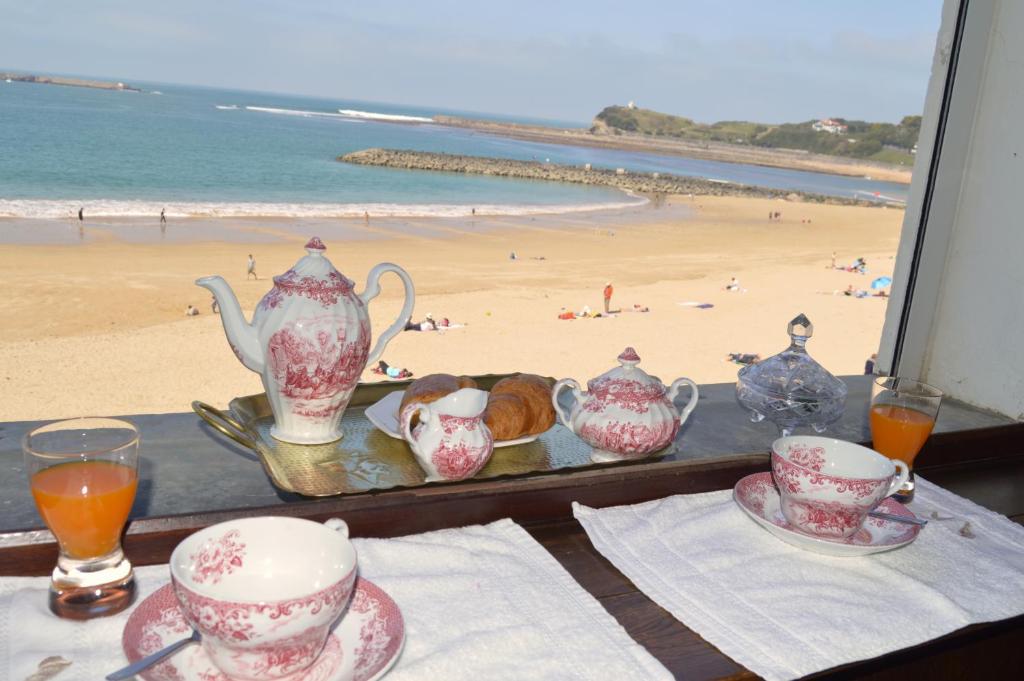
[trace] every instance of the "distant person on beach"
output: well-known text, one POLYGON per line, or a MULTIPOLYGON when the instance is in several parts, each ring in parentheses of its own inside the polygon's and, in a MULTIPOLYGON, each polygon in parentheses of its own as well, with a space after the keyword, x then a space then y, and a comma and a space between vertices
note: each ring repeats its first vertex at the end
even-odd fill
POLYGON ((877 361, 877 353, 873 353, 865 362, 864 375, 874 375, 877 361))
POLYGON ((219 314, 220 310, 219 307, 219 303, 215 297, 211 297, 211 310, 213 314, 219 314))
POLYGON ((364 211, 364 223, 368 225, 370 217, 368 211, 364 211))
POLYGON ((831 268, 834 269, 836 268, 836 261, 837 255, 836 251, 833 251, 831 257, 831 268))
POLYGON ((249 275, 252 275, 254 279, 259 280, 255 270, 255 260, 251 253, 248 257, 247 272, 247 281, 249 275))
POLYGON ((166 209, 162 208, 160 214, 160 221, 161 225, 166 225, 167 219, 166 221, 165 210, 166 209))
POLYGON ((471 209, 471 213, 474 217, 476 215, 476 211, 475 207, 471 209))
POLYGON ((729 284, 725 286, 725 291, 740 291, 740 286, 738 280, 734 275, 729 284))
POLYGON ((517 259, 517 255, 515 251, 511 251, 509 257, 510 260, 515 260, 517 259))
POLYGON ((190 304, 189 304, 185 311, 185 316, 190 317, 199 315, 199 310, 190 304))
POLYGON ((605 286, 603 292, 604 310, 605 314, 610 313, 610 303, 614 290, 611 281, 608 281, 605 286))
POLYGON ((726 361, 730 361, 742 365, 750 365, 759 362, 761 358, 760 354, 744 353, 729 353, 726 357, 726 361))
POLYGON ((390 378, 411 378, 414 374, 407 369, 389 366, 384 360, 379 361, 377 366, 372 368, 370 372, 380 375, 384 375, 390 378))
POLYGON ((405 325, 404 330, 409 331, 432 331, 437 330, 438 326, 430 313, 428 313, 422 322, 414 323, 410 318, 405 325))
POLYGON ((80 222, 85 220, 84 219, 83 213, 84 211, 84 207, 80 207, 80 208, 78 212, 78 218, 80 222))

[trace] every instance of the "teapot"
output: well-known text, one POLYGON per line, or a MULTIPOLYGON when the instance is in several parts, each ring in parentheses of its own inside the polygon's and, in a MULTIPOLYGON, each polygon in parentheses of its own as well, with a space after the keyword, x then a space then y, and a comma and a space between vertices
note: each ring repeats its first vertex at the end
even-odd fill
POLYGON ((402 431, 421 467, 427 474, 426 481, 461 480, 473 476, 487 463, 493 451, 494 440, 491 432, 483 420, 483 413, 487 405, 488 393, 479 389, 463 388, 429 404, 417 402, 408 405, 401 413, 402 431), (414 414, 419 416, 419 424, 413 429, 411 424, 414 414))
POLYGON ((196 279, 196 284, 211 291, 220 306, 222 322, 232 350, 245 367, 260 374, 275 421, 270 433, 275 439, 296 444, 323 444, 341 439, 340 422, 364 368, 380 356, 389 340, 402 330, 414 307, 414 288, 411 278, 399 265, 380 263, 370 271, 364 291, 356 295, 353 282, 340 273, 324 255, 327 246, 316 236, 305 245, 306 255, 284 274, 273 277, 274 286, 257 305, 250 323, 245 320, 235 294, 220 275, 196 279), (379 278, 386 272, 395 272, 404 284, 405 301, 398 319, 379 338, 370 351, 371 333, 367 304, 380 293, 379 278))
POLYGON ((556 381, 552 394, 552 402, 560 421, 579 437, 593 447, 592 461, 601 462, 640 458, 668 446, 697 403, 699 394, 696 384, 688 378, 679 378, 667 389, 658 379, 647 374, 637 366, 641 360, 633 348, 628 346, 618 357, 619 366, 587 382, 589 392, 583 393, 576 381, 568 378, 556 381), (682 385, 690 385, 691 397, 680 414, 673 401, 682 385), (559 393, 566 387, 572 387, 574 402, 568 415, 558 402, 559 393))

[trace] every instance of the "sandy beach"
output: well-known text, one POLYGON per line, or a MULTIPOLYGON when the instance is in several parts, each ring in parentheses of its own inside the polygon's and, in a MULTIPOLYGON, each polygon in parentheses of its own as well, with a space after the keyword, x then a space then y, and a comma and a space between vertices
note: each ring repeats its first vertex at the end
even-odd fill
MULTIPOLYGON (((390 343, 383 359, 420 375, 439 371, 471 374, 522 371, 586 380, 608 369, 624 346, 635 346, 646 370, 668 381, 683 375, 700 382, 733 381, 739 366, 724 360, 728 352, 772 354, 786 347, 785 324, 800 311, 816 325, 809 352, 836 374, 861 374, 865 359, 876 350, 887 300, 842 296, 849 284, 866 290, 876 276, 891 275, 903 213, 900 209, 835 206, 749 198, 672 197, 665 205, 578 215, 392 220, 173 220, 163 235, 154 220, 87 221, 82 231, 70 221, 0 220, 0 281, 7 293, 1 306, 5 329, 0 342, 0 420, 56 418, 85 414, 185 412, 194 398, 224 407, 233 396, 261 391, 260 380, 235 360, 207 294, 192 283, 197 277, 220 273, 232 285, 248 315, 271 285, 270 276, 287 270, 301 255, 306 237, 317 233, 328 245, 327 257, 362 290, 368 270, 380 261, 396 262, 408 270, 417 285, 416 320, 429 313, 465 326, 441 332, 402 332, 390 343), (611 306, 623 312, 607 318, 559 320, 562 310, 602 309, 601 290, 610 279, 616 288, 611 306), (842 264, 864 256, 869 268, 866 276, 829 268, 833 250, 842 264), (255 256, 259 281, 245 280, 247 254, 255 256), (741 285, 737 293, 723 289, 734 275, 741 285), (197 305, 200 316, 185 318, 187 304, 197 305), (782 221, 768 221, 769 211, 782 211, 782 221), (709 310, 679 303, 710 303, 709 310), (649 313, 633 312, 633 305, 649 307, 649 313)), ((369 306, 375 336, 393 321, 402 303, 398 279, 385 277, 383 294, 369 306)), ((381 380, 367 371, 363 380, 381 380)))

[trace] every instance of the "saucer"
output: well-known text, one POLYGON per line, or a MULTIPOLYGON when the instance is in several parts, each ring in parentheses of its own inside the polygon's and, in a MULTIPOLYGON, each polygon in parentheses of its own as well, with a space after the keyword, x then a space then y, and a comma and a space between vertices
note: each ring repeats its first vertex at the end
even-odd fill
MULTIPOLYGON (((404 622, 397 605, 385 592, 368 580, 359 577, 348 609, 329 637, 323 652, 312 666, 280 681, 374 681, 385 675, 398 658, 404 643, 404 622)), ((122 637, 122 645, 129 662, 134 662, 176 641, 189 636, 192 630, 183 616, 172 586, 168 584, 154 592, 138 606, 129 618, 122 637)), ((232 681, 229 677, 214 666, 200 644, 189 646, 138 675, 147 681, 232 681)))
MULTIPOLYGON (((372 424, 387 435, 395 439, 406 440, 401 431, 401 427, 398 414, 404 391, 393 391, 372 405, 366 408, 365 415, 372 424)), ((540 434, 509 440, 495 440, 494 447, 499 448, 529 443, 537 439, 540 434)))
MULTIPOLYGON (((868 517, 860 530, 849 538, 837 539, 812 536, 796 530, 784 517, 781 510, 780 496, 770 472, 747 475, 735 485, 733 497, 740 508, 756 522, 778 538, 801 549, 832 556, 862 556, 896 549, 911 543, 919 534, 921 526, 868 517)), ((893 498, 886 498, 876 509, 880 511, 914 519, 914 514, 893 498)))

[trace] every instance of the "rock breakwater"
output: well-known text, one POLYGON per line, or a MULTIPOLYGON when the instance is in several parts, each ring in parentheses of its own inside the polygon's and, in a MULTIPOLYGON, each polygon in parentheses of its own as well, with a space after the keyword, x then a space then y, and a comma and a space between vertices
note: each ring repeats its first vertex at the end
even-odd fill
POLYGON ((847 205, 878 206, 875 202, 788 191, 755 186, 718 182, 663 173, 642 173, 626 171, 622 169, 605 169, 538 162, 418 151, 373 148, 340 155, 337 160, 348 163, 400 169, 449 172, 605 186, 645 195, 672 194, 690 194, 708 196, 737 196, 763 198, 779 198, 788 200, 847 205))

